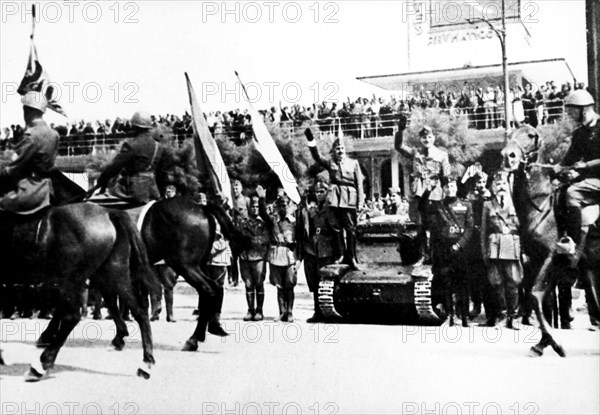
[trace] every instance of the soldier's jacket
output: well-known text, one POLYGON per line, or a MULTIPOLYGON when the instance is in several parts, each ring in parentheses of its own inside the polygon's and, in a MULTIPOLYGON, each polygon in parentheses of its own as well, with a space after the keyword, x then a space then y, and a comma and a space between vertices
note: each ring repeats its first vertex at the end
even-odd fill
POLYGON ((149 131, 127 139, 122 145, 120 151, 102 173, 98 180, 99 183, 107 183, 112 178, 119 175, 118 179, 111 186, 109 190, 112 195, 125 199, 130 199, 138 203, 144 203, 160 197, 156 183, 155 174, 161 163, 164 151, 164 147, 153 138, 153 133, 149 131))
POLYGON ((239 254, 240 259, 247 261, 257 261, 266 260, 267 255, 269 248, 269 238, 270 240, 269 230, 265 222, 259 217, 255 218, 247 217, 239 217, 235 224, 242 233, 251 237, 251 244, 239 254))
POLYGON ((24 132, 24 136, 15 149, 17 158, 6 167, 5 173, 16 185, 5 194, 0 196, 0 209, 22 214, 30 214, 50 205, 50 199, 51 187, 49 177, 54 165, 58 150, 58 133, 50 128, 43 119, 36 119, 24 132))
POLYGON ((342 255, 343 249, 343 243, 340 223, 330 208, 326 206, 313 205, 309 207, 303 206, 299 213, 296 225, 296 233, 298 248, 299 260, 303 259, 305 255, 311 255, 320 258, 330 258, 337 259, 342 255))
POLYGON ((466 247, 473 233, 473 215, 471 203, 466 200, 454 197, 455 198, 446 198, 442 201, 431 201, 431 207, 435 213, 435 225, 430 228, 432 239, 432 243, 457 244, 461 250, 466 247))
POLYGON ((473 213, 475 230, 478 231, 481 229, 482 214, 483 210, 483 206, 485 202, 491 200, 491 193, 486 189, 482 192, 476 191, 472 191, 467 194, 467 199, 471 204, 473 213))
POLYGON ((259 204, 260 215, 266 224, 270 234, 270 246, 267 258, 269 263, 276 266, 289 266, 294 265, 298 256, 297 252, 296 235, 296 219, 292 214, 282 218, 276 213, 270 216, 267 212, 264 200, 261 198, 259 204))
POLYGON ((315 161, 329 172, 330 180, 331 185, 328 192, 326 205, 336 208, 340 208, 357 209, 364 201, 363 178, 358 161, 345 157, 338 163, 331 159, 327 160, 322 158, 317 147, 310 147, 311 153, 315 161))
POLYGON ((506 242, 512 242, 516 246, 510 247, 511 251, 507 257, 499 259, 511 259, 516 260, 520 258, 519 229, 519 221, 514 208, 512 202, 508 201, 503 209, 495 196, 484 203, 483 207, 481 227, 481 247, 485 258, 498 258, 498 253, 506 248, 506 242))

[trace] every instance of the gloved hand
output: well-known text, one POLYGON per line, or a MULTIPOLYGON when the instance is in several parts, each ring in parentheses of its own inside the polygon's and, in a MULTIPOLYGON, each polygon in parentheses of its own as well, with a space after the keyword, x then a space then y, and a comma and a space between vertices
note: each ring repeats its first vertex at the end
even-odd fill
POLYGON ((314 137, 310 128, 307 128, 304 133, 308 141, 310 142, 314 141, 314 137))

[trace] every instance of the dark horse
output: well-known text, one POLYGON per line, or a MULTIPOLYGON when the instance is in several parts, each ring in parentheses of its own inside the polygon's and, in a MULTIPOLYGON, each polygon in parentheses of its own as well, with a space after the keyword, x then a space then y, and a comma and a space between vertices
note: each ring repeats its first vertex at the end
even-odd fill
MULTIPOLYGON (((532 295, 534 310, 539 321, 542 334, 541 341, 531 348, 531 356, 541 356, 545 347, 550 346, 561 356, 566 356, 564 349, 552 337, 551 330, 543 312, 544 299, 550 291, 555 289, 558 280, 570 271, 565 261, 556 260, 555 249, 558 237, 555 217, 553 213, 553 187, 546 165, 538 164, 537 159, 541 149, 542 143, 537 131, 533 127, 526 125, 512 132, 510 141, 502 151, 505 162, 505 167, 514 172, 513 197, 515 208, 521 224, 520 234, 524 251, 530 261, 528 265, 533 281, 532 295)), ((597 227, 591 226, 586 245, 585 255, 579 263, 577 271, 580 279, 586 287, 586 294, 590 315, 598 316, 600 285, 600 240, 597 227)))
MULTIPOLYGON (((33 363, 25 379, 29 381, 40 380, 54 365, 58 353, 68 336, 81 319, 82 293, 88 279, 100 290, 112 315, 118 315, 117 296, 128 305, 140 328, 143 345, 143 364, 138 370, 138 375, 148 379, 154 362, 152 337, 148 314, 148 294, 160 289, 160 285, 152 273, 142 241, 131 219, 123 212, 109 210, 90 203, 82 203, 51 208, 29 217, 17 217, 10 252, 0 252, 3 256, 2 265, 4 269, 0 282, 6 284, 40 282, 56 288, 59 293, 54 303, 56 308, 52 319, 38 340, 38 346, 45 348, 39 360, 33 363)), ((123 347, 123 337, 127 335, 127 326, 116 320, 117 332, 112 344, 118 349, 123 347)))
POLYGON ((223 208, 218 205, 203 206, 196 203, 189 197, 179 196, 155 202, 148 210, 142 225, 141 234, 147 250, 150 263, 154 264, 162 259, 177 275, 181 275, 199 294, 199 317, 195 331, 183 346, 183 351, 197 351, 198 342, 204 342, 208 323, 217 312, 219 289, 217 282, 208 277, 206 269, 215 234, 215 217, 218 222, 225 237, 229 240, 234 251, 239 247, 249 243, 249 238, 238 231, 223 208))

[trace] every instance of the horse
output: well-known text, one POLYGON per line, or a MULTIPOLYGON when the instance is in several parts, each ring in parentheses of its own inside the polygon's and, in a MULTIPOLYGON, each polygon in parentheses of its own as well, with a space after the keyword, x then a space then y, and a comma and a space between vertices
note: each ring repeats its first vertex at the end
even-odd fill
MULTIPOLYGON (((566 261, 561 261, 555 251, 558 234, 555 217, 553 213, 553 201, 554 195, 552 182, 546 168, 551 166, 538 163, 539 152, 543 149, 543 144, 536 129, 527 124, 514 131, 502 152, 505 168, 515 174, 512 188, 514 205, 521 225, 520 234, 522 241, 521 245, 529 260, 526 267, 531 271, 532 286, 530 298, 542 333, 541 340, 530 349, 530 356, 541 356, 547 346, 551 346, 561 357, 567 356, 564 348, 554 340, 551 330, 543 311, 544 303, 548 294, 554 290, 559 279, 569 272, 566 261)), ((586 242, 585 253, 576 271, 586 287, 586 296, 591 315, 598 316, 600 308, 599 296, 600 290, 600 236, 597 228, 591 229, 586 242)))
MULTIPOLYGON (((160 284, 151 270, 143 243, 133 223, 126 213, 106 209, 92 203, 80 203, 56 207, 50 207, 30 216, 16 216, 16 222, 9 254, 4 251, 2 263, 5 270, 0 278, 0 284, 41 282, 56 289, 59 294, 54 302, 55 310, 52 319, 37 341, 37 345, 45 349, 38 360, 32 363, 26 376, 26 381, 37 381, 42 379, 54 365, 58 353, 71 332, 81 319, 82 294, 88 279, 101 291, 108 307, 114 315, 118 315, 117 297, 128 305, 140 328, 143 346, 143 363, 137 370, 138 376, 148 379, 154 363, 152 335, 148 315, 148 294, 160 290, 160 284)), ((115 319, 117 331, 112 344, 117 350, 124 346, 123 337, 128 336, 126 324, 115 319)))
MULTIPOLYGON (((229 240, 234 251, 238 252, 240 247, 249 245, 251 239, 237 230, 232 221, 221 205, 217 203, 204 206, 196 203, 190 196, 177 196, 173 198, 160 200, 151 205, 142 221, 141 236, 146 248, 150 262, 154 264, 162 260, 178 275, 182 276, 188 284, 197 290, 199 297, 199 316, 195 331, 185 343, 182 351, 197 351, 199 342, 204 342, 208 323, 217 314, 219 289, 217 282, 209 278, 206 269, 215 235, 216 224, 215 219, 219 223, 224 236, 229 240)), ((225 336, 228 334, 224 332, 215 335, 225 336)))

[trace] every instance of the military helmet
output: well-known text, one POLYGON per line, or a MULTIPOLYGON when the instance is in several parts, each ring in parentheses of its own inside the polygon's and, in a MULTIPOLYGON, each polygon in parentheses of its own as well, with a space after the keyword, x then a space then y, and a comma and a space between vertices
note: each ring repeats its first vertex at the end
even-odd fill
POLYGON ((133 115, 131 119, 131 124, 139 128, 145 129, 149 129, 153 128, 151 117, 151 116, 148 112, 142 111, 138 111, 133 114, 133 115))
POLYGON ((47 98, 42 94, 34 91, 30 91, 23 95, 21 99, 23 106, 25 106, 36 109, 44 113, 45 113, 48 103, 47 98))
POLYGON ((565 102, 565 106, 569 106, 584 107, 596 104, 592 95, 588 91, 581 89, 580 90, 576 90, 570 93, 566 98, 565 102))

